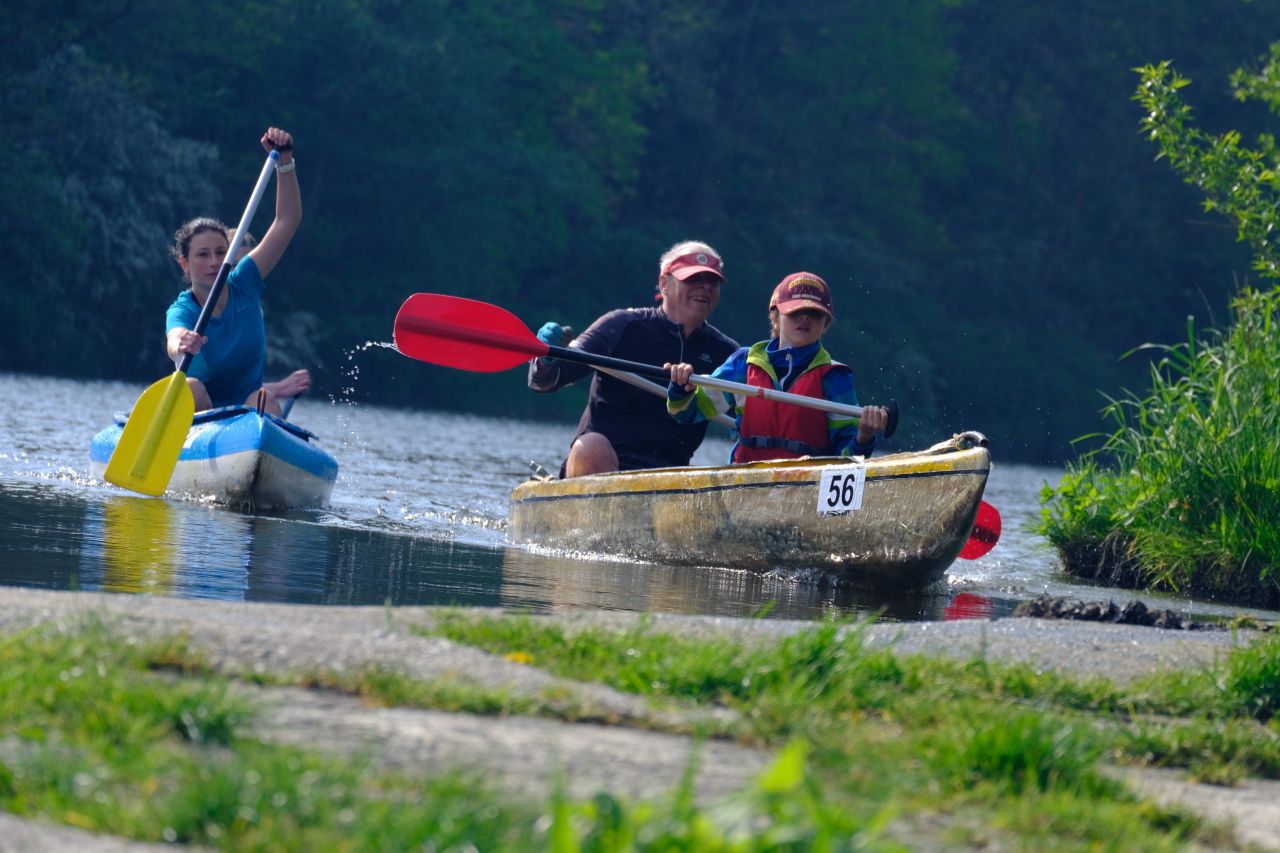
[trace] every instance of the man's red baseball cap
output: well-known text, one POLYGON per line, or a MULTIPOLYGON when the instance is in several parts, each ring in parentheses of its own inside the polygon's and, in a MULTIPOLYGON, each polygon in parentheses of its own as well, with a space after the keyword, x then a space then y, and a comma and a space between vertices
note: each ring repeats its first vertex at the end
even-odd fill
POLYGON ((721 260, 714 255, 706 252, 693 252, 673 258, 662 270, 662 274, 672 276, 681 282, 699 273, 708 272, 713 274, 723 281, 724 277, 721 266, 721 260))

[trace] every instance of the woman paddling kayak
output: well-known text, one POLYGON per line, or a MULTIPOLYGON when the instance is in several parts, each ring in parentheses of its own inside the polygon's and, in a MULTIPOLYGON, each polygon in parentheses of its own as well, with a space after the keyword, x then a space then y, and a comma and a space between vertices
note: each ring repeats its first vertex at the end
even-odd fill
POLYGON ((261 300, 265 279, 279 262, 301 222, 300 192, 290 133, 271 127, 260 138, 264 149, 280 151, 276 169, 276 207, 274 220, 263 237, 232 270, 203 337, 192 331, 214 284, 229 245, 227 229, 219 220, 205 217, 190 220, 177 230, 172 253, 189 287, 176 298, 166 313, 166 348, 169 358, 177 362, 185 352, 194 355, 187 376, 197 410, 232 405, 256 405, 260 390, 265 394, 265 410, 280 416, 281 398, 299 395, 310 387, 310 377, 306 370, 296 371, 284 380, 264 385, 266 345, 261 300))

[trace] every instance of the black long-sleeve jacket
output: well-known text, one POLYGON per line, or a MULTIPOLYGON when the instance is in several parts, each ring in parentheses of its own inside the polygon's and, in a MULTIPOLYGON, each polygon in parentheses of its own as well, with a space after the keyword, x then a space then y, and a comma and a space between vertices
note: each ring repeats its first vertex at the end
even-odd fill
MULTIPOLYGON (((618 455, 622 470, 686 465, 706 434, 707 423, 679 425, 667 412, 665 399, 584 365, 557 360, 549 364, 539 357, 529 364, 528 386, 538 392, 552 392, 594 373, 587 403, 574 438, 586 432, 599 432, 609 439, 618 455)), ((620 309, 603 315, 573 341, 573 346, 587 352, 659 366, 665 363, 689 362, 698 373, 710 373, 739 347, 736 342, 707 323, 685 338, 679 325, 671 321, 659 307, 620 309)))

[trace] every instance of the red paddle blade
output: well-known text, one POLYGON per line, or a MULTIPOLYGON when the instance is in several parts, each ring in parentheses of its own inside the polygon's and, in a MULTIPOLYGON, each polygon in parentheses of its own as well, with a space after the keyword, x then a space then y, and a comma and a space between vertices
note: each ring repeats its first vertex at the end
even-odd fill
POLYGON ((976 559, 983 556, 992 550, 999 540, 1001 529, 1001 517, 995 507, 985 501, 982 501, 970 536, 959 555, 963 559, 976 559))
POLYGON ((548 352, 548 345, 539 340, 518 317, 501 307, 475 300, 441 294, 419 293, 409 297, 398 311, 394 325, 394 340, 398 350, 406 356, 438 365, 477 372, 498 372, 518 366, 548 352))

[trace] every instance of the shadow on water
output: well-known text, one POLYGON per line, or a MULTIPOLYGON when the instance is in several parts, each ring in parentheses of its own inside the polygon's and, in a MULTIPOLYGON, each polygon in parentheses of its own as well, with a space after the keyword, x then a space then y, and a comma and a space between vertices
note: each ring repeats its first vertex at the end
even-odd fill
POLYGON ((881 618, 908 621, 946 619, 953 599, 947 591, 876 598, 841 586, 733 570, 665 566, 545 554, 512 547, 490 547, 320 522, 305 512, 281 516, 247 515, 212 506, 115 494, 70 492, 23 484, 0 483, 0 583, 7 585, 215 599, 327 605, 457 605, 502 607, 537 612, 574 609, 605 609, 802 619, 879 613, 881 618))

